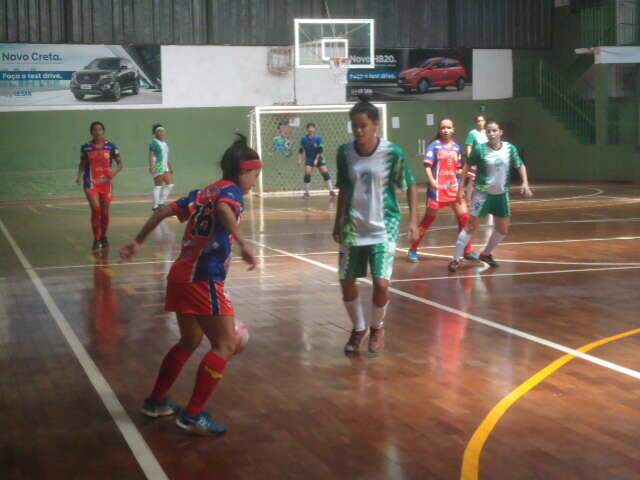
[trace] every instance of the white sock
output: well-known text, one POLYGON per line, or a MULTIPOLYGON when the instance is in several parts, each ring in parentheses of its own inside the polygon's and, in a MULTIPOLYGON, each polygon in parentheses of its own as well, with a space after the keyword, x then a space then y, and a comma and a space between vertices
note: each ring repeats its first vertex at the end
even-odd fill
POLYGON ((504 239, 505 235, 499 233, 494 229, 482 253, 486 255, 491 255, 493 251, 501 242, 504 239))
POLYGON ((354 300, 350 301, 343 301, 344 304, 353 326, 353 329, 357 331, 361 331, 366 329, 366 324, 362 305, 359 297, 354 300))
POLYGON ((155 208, 159 205, 161 196, 161 191, 163 187, 161 186, 154 186, 153 191, 153 207, 155 208))
POLYGON ((378 329, 383 327, 385 317, 387 309, 389 302, 385 306, 379 307, 374 304, 372 307, 372 315, 371 328, 378 329))
POLYGON ((455 251, 454 260, 459 260, 463 257, 463 253, 465 248, 470 240, 472 235, 464 228, 459 234, 456 243, 456 247, 455 251))
POLYGON ((304 186, 305 186, 305 190, 308 194, 310 191, 311 183, 309 182, 310 183, 305 183, 304 186))
POLYGON ((174 184, 167 184, 169 185, 165 185, 162 189, 161 198, 161 204, 166 204, 169 198, 171 192, 174 187, 174 184))
POLYGON ((331 191, 335 188, 333 188, 333 183, 331 178, 330 178, 327 180, 327 184, 330 191, 331 191))

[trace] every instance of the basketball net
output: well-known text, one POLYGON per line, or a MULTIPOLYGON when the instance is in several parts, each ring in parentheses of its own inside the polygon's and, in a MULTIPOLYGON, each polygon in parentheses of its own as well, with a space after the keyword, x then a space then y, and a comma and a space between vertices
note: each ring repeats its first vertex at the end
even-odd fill
POLYGON ((331 57, 329 63, 330 70, 332 71, 336 83, 346 85, 348 82, 348 72, 351 61, 351 57, 331 57))

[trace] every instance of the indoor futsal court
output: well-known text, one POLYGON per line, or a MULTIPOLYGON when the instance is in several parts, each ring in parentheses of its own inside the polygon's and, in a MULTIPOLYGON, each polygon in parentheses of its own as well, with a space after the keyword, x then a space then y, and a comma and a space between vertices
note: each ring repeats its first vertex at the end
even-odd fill
POLYGON ((30 1, 0 0, 0 426, 0 479, 111 479, 616 480, 640 478, 640 294, 640 1, 628 0, 219 1, 30 1))

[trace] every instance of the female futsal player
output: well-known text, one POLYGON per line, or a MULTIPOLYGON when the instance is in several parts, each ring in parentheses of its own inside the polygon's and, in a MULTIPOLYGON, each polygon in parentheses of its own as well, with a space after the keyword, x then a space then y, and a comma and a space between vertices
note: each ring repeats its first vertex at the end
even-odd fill
POLYGON ((166 130, 161 124, 157 124, 152 127, 152 132, 154 137, 149 147, 149 171, 153 178, 154 183, 153 192, 153 210, 166 204, 174 186, 173 175, 173 167, 169 153, 169 147, 166 141, 166 130))

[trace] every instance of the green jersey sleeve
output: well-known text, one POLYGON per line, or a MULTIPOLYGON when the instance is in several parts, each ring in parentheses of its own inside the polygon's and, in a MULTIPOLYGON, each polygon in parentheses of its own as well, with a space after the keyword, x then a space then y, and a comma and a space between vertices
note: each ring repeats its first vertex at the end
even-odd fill
POLYGON ((398 189, 407 190, 409 186, 414 185, 416 181, 411 172, 404 149, 398 145, 393 145, 392 150, 395 160, 394 162, 395 166, 393 173, 393 182, 398 189))
POLYGON ((338 149, 337 154, 337 184, 336 184, 339 189, 348 189, 352 187, 352 183, 349 177, 349 174, 347 162, 347 158, 345 150, 345 145, 341 145, 338 149))
POLYGON ((522 159, 516 146, 512 144, 509 144, 510 163, 513 168, 520 168, 524 163, 522 159))
POLYGON ((155 154, 156 155, 158 154, 159 146, 156 141, 152 141, 149 146, 149 151, 155 154))
POLYGON ((474 146, 476 143, 476 137, 473 130, 470 130, 468 134, 465 141, 465 145, 469 145, 474 146))
POLYGON ((467 159, 467 164, 470 166, 477 166, 482 154, 481 150, 483 146, 481 145, 475 145, 472 149, 470 154, 467 159))

